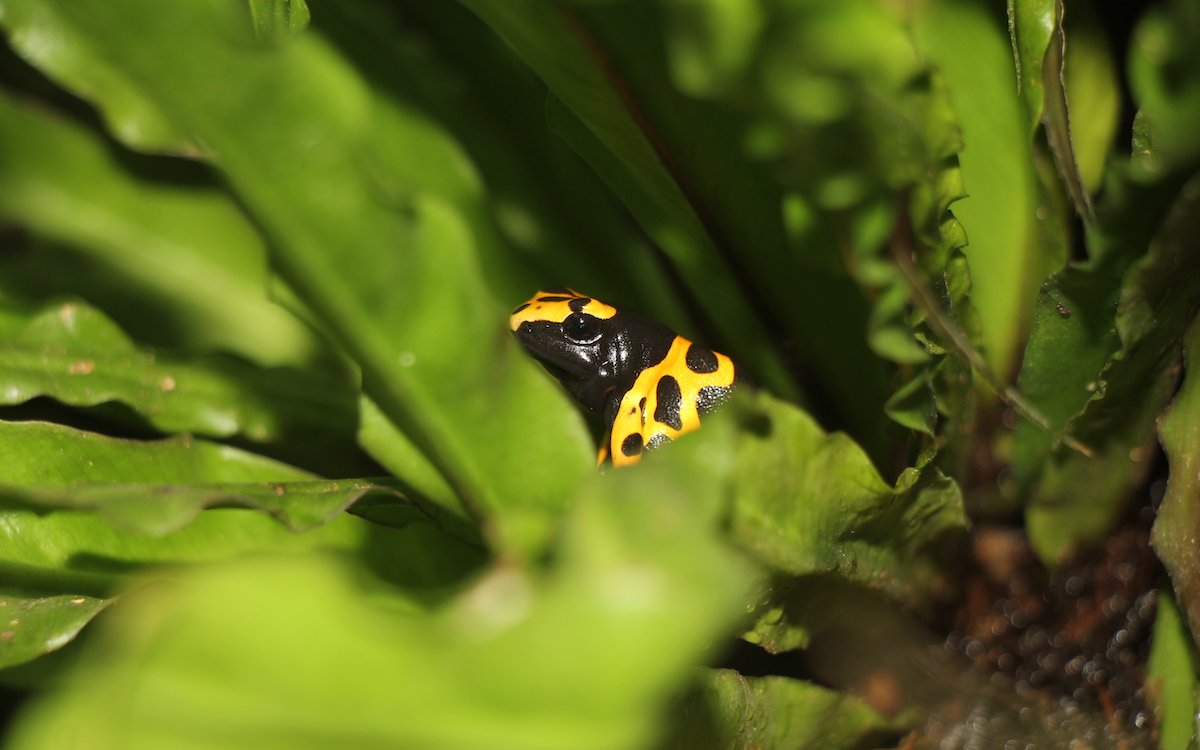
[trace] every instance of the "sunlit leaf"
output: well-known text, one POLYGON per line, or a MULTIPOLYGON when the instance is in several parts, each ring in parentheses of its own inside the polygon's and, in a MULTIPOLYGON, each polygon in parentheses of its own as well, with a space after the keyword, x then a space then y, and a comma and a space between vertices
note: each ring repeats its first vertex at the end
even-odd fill
MULTIPOLYGON (((267 365, 300 364, 314 356, 317 345, 310 331, 279 306, 268 301, 265 250, 260 237, 232 200, 215 186, 170 180, 170 166, 156 163, 163 179, 141 176, 155 169, 147 162, 140 171, 132 168, 98 135, 59 117, 17 105, 0 95, 0 216, 68 245, 106 272, 124 280, 123 295, 112 294, 129 312, 123 320, 130 329, 159 343, 225 348, 267 365)), ((54 280, 64 286, 55 293, 88 294, 92 271, 74 259, 46 253, 36 244, 30 250, 63 276, 54 280)), ((29 281, 21 278, 15 258, 7 258, 3 284, 19 294, 28 292, 29 281)), ((48 4, 4 0, 3 8, 31 6, 47 26, 55 17, 48 4)), ((56 23, 63 34, 72 34, 68 26, 56 23)), ((74 48, 67 44, 62 55, 74 48)))
POLYGON ((0 6, 0 22, 8 32, 13 47, 22 55, 58 79, 64 86, 101 103, 101 108, 114 134, 135 147, 147 150, 191 154, 198 153, 198 148, 193 138, 169 120, 136 79, 130 77, 109 59, 103 42, 89 35, 86 31, 63 26, 49 4, 19 0, 5 0, 0 6))
POLYGON ((352 385, 303 373, 259 370, 232 360, 216 359, 185 361, 137 348, 120 329, 96 310, 80 303, 65 303, 33 315, 22 329, 0 338, 0 404, 18 404, 43 395, 74 406, 91 406, 120 401, 163 432, 184 432, 220 437, 242 435, 256 442, 280 441, 288 432, 307 434, 318 431, 351 437, 357 418, 352 385))

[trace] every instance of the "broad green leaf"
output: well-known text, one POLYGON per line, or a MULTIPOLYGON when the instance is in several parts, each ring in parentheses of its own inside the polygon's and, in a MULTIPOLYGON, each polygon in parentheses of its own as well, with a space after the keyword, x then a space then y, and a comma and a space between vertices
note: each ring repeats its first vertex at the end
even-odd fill
MULTIPOLYGON (((1035 183, 1028 130, 1012 80, 1012 54, 1005 39, 1003 20, 992 4, 980 1, 956 2, 941 0, 930 4, 916 19, 915 29, 920 49, 934 61, 945 80, 962 132, 963 149, 959 156, 962 186, 967 196, 954 204, 953 212, 965 231, 967 243, 963 250, 970 267, 971 303, 977 311, 984 358, 1000 378, 1007 378, 1016 364, 1027 324, 1027 312, 1046 274, 1053 268, 1054 258, 1047 258, 1035 239, 1035 183)), ((1031 21, 1036 36, 1039 22, 1031 21)))
POLYGON ((280 482, 314 479, 310 473, 239 449, 185 436, 149 441, 119 439, 45 422, 0 422, 0 453, 6 457, 0 465, 0 484, 31 488, 66 487, 82 483, 146 483, 233 482, 280 482))
POLYGON ((164 433, 184 432, 219 437, 241 435, 255 442, 277 442, 290 435, 311 439, 314 432, 326 439, 339 433, 350 441, 356 425, 354 385, 297 371, 266 371, 226 359, 181 360, 139 348, 102 313, 82 303, 67 302, 33 315, 22 329, 0 337, 0 404, 18 404, 43 395, 74 406, 93 406, 110 402, 122 402, 164 433))
MULTIPOLYGON (((1113 320, 1121 269, 1117 259, 1111 258, 1104 262, 1072 266, 1052 277, 1039 294, 1018 380, 1018 388, 1056 428, 1063 429, 1071 417, 1080 412, 1090 396, 1098 390, 1097 377, 1118 339, 1113 320)), ((1017 481, 1028 484, 1036 479, 1052 451, 1057 447, 1055 434, 1023 421, 1016 430, 1012 464, 1017 481)))
POLYGON ((730 670, 719 669, 706 671, 680 710, 682 726, 677 729, 665 747, 683 750, 827 750, 831 748, 872 747, 881 737, 902 732, 908 725, 903 719, 887 719, 851 695, 826 688, 807 681, 774 676, 747 677, 730 670))
POLYGON ((58 585, 71 586, 72 571, 100 576, 87 591, 94 591, 127 563, 220 559, 246 549, 299 548, 326 545, 343 547, 362 538, 357 519, 322 525, 315 533, 298 535, 270 516, 276 515, 298 528, 335 517, 329 503, 346 501, 356 493, 351 484, 340 493, 308 484, 317 493, 293 498, 269 497, 273 489, 242 490, 258 497, 257 506, 270 513, 223 509, 197 513, 207 500, 229 499, 235 493, 198 485, 305 482, 313 479, 307 472, 227 446, 189 438, 143 441, 117 439, 42 422, 0 422, 0 452, 6 457, 0 468, 0 496, 4 501, 0 564, 15 566, 6 580, 13 584, 45 586, 54 584, 57 571, 63 573, 58 585), (157 540, 120 531, 105 516, 121 525, 161 534, 187 524, 182 530, 157 540), (101 514, 66 508, 97 508, 101 514), (62 512, 46 512, 58 506, 62 512))
POLYGON ((413 3, 399 10, 371 1, 349 0, 319 14, 316 29, 340 47, 362 69, 376 72, 378 94, 414 103, 455 136, 469 154, 487 187, 487 210, 513 254, 480 258, 494 290, 514 306, 539 288, 567 285, 615 304, 630 305, 679 329, 686 318, 669 292, 672 282, 627 212, 590 169, 562 140, 551 135, 546 123, 546 87, 483 22, 458 3, 413 3))
POLYGON ((1050 465, 1027 513, 1031 541, 1039 555, 1046 561, 1058 561, 1077 547, 1097 541, 1118 519, 1126 495, 1149 468, 1149 451, 1156 416, 1166 406, 1177 377, 1178 347, 1200 304, 1200 255, 1192 251, 1193 238, 1200 229, 1200 178, 1195 178, 1181 189, 1146 253, 1124 276, 1116 305, 1115 332, 1107 335, 1120 344, 1096 373, 1090 397, 1068 424, 1068 429, 1099 454, 1093 459, 1075 452, 1059 454, 1050 465))
POLYGON ((588 485, 570 517, 552 569, 543 575, 502 563, 447 606, 423 613, 403 594, 363 582, 360 569, 320 557, 269 559, 196 571, 173 587, 142 590, 114 610, 73 681, 27 713, 9 748, 241 748, 371 747, 641 748, 654 741, 668 698, 683 687, 717 638, 737 619, 747 580, 747 566, 713 537, 711 513, 696 513, 696 506, 715 508, 719 495, 704 458, 681 441, 669 460, 599 477, 588 485), (86 687, 104 674, 103 692, 86 687), (678 472, 690 466, 694 480, 678 472))
POLYGON ((1051 431, 1022 422, 1016 430, 1012 468, 1019 482, 1027 484, 1035 479, 1061 436, 1053 431, 1067 428, 1068 421, 1078 414, 1101 386, 1100 373, 1120 345, 1116 317, 1124 277, 1149 248, 1177 200, 1184 181, 1177 176, 1145 184, 1129 177, 1128 169, 1113 169, 1095 223, 1087 235, 1089 260, 1072 264, 1049 279, 1039 294, 1018 380, 1018 388, 1047 419, 1051 431))
POLYGON ((61 25, 49 3, 4 0, 0 5, 0 23, 8 33, 12 45, 17 52, 66 87, 84 98, 97 101, 113 135, 132 146, 144 150, 196 155, 199 149, 194 139, 167 118, 134 78, 107 59, 104 43, 83 30, 61 25))
POLYGON ((56 650, 72 640, 87 623, 109 605, 110 600, 80 595, 31 596, 21 592, 0 590, 0 669, 24 663, 56 650))
POLYGON ((470 518, 470 512, 454 489, 421 452, 409 437, 399 430, 368 397, 364 396, 360 400, 360 425, 358 439, 363 448, 377 461, 414 490, 416 494, 445 509, 452 515, 464 521, 470 518))
POLYGON ((1181 616, 1178 605, 1168 591, 1161 591, 1157 601, 1157 611, 1147 672, 1147 691, 1159 721, 1159 747, 1193 750, 1200 746, 1200 665, 1197 661, 1195 640, 1189 639, 1187 625, 1181 616))
POLYGON ((1152 541, 1156 552, 1169 573, 1176 598, 1194 642, 1200 643, 1200 546, 1195 542, 1200 536, 1200 322, 1194 322, 1185 340, 1185 377, 1182 386, 1165 415, 1159 421, 1159 436, 1169 461, 1170 467, 1166 492, 1156 517, 1152 533, 1152 541))
MULTIPOLYGON (((141 305, 124 299, 130 311, 123 321, 131 330, 162 343, 225 348, 267 365, 300 364, 313 357, 318 348, 312 334, 288 312, 267 300, 266 252, 261 239, 233 201, 215 186, 170 180, 169 160, 141 161, 141 173, 167 172, 163 180, 145 177, 125 165, 134 158, 124 158, 99 136, 58 116, 20 106, 0 95, 0 216, 70 246, 104 272, 123 279, 125 297, 145 298, 141 305), (169 342, 172 331, 181 341, 169 342)), ((58 294, 87 294, 92 270, 69 257, 44 257, 43 262, 61 264, 58 294)), ((56 17, 49 4, 7 0, 0 7, 10 10, 35 6, 41 22, 48 25, 56 17)), ((26 292, 21 266, 6 267, 4 284, 26 292)), ((47 55, 70 54, 74 47, 66 43, 47 49, 47 55)), ((30 251, 40 257, 44 248, 34 245, 30 251)), ((58 24, 64 35, 73 33, 67 25, 58 24)))
POLYGON ((967 527, 958 485, 931 470, 928 477, 920 478, 915 470, 907 470, 894 488, 883 481, 864 452, 843 434, 825 434, 810 417, 794 408, 761 396, 754 409, 742 417, 748 425, 737 444, 734 498, 728 521, 732 540, 777 579, 762 595, 753 640, 776 652, 803 645, 805 620, 828 606, 828 599, 806 603, 802 596, 793 601, 790 594, 804 578, 836 580, 848 589, 865 586, 902 602, 919 602, 926 598, 939 573, 934 549, 967 527))
POLYGON ((478 254, 498 251, 478 205, 480 183, 456 145, 419 113, 396 101, 373 98, 367 83, 323 40, 307 32, 267 46, 255 41, 245 4, 227 0, 192 0, 164 6, 143 0, 51 4, 60 23, 87 31, 109 50, 112 64, 136 78, 169 117, 208 144, 232 186, 273 239, 280 271, 362 369, 367 392, 422 449, 471 507, 499 517, 492 529, 506 547, 536 546, 576 482, 591 469, 585 434, 564 416, 568 410, 545 377, 521 356, 509 339, 503 319, 511 301, 494 301, 481 274, 478 254))

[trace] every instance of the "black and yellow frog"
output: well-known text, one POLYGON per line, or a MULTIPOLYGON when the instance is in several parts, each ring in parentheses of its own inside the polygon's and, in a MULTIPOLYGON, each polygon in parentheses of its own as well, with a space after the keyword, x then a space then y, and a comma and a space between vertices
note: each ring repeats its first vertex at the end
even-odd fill
POLYGON ((607 431, 599 450, 598 463, 610 458, 616 467, 640 461, 641 454, 700 426, 701 416, 725 401, 742 378, 730 358, 687 340, 657 321, 615 308, 569 289, 538 292, 532 299, 516 308, 510 318, 510 327, 525 348, 551 372, 580 404, 601 416, 607 431))

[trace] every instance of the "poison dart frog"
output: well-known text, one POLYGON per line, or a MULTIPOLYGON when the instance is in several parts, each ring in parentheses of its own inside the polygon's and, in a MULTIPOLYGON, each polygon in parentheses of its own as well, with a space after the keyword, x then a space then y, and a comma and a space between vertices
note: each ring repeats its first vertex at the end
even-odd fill
POLYGON ((730 358, 685 339, 657 321, 618 309, 569 289, 539 292, 512 312, 509 326, 525 348, 553 374, 579 403, 600 416, 607 431, 599 448, 598 465, 610 457, 615 467, 638 463, 642 454, 700 426, 701 417, 725 401, 742 378, 730 358))

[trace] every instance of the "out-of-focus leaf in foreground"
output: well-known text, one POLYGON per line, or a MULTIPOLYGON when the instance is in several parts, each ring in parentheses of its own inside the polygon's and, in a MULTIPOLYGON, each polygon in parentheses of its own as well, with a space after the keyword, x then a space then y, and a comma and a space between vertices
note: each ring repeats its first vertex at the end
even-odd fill
POLYGON ((501 564, 447 606, 427 613, 413 607, 406 593, 366 585, 355 568, 320 557, 267 559, 195 572, 173 587, 144 590, 113 613, 74 680, 24 717, 11 748, 243 748, 371 747, 641 748, 656 736, 667 701, 690 677, 693 665, 733 623, 747 594, 748 567, 712 535, 713 512, 720 496, 702 442, 662 463, 600 477, 590 484, 571 515, 551 570, 542 574, 501 564), (693 479, 680 481, 678 470, 690 467, 693 479), (92 689, 102 674, 107 689, 92 689))

